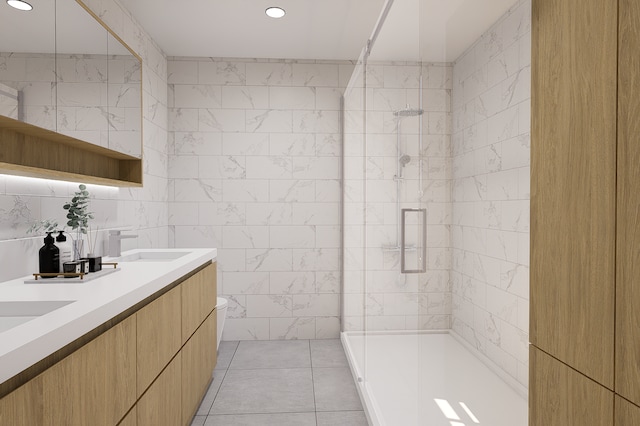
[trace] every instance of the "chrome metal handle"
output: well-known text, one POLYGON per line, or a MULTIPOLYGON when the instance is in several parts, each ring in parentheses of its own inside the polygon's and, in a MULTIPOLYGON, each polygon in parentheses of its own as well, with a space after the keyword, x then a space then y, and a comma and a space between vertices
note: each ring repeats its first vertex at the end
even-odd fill
POLYGON ((422 273, 426 272, 426 209, 405 208, 407 209, 401 209, 401 239, 400 243, 401 261, 401 273, 422 273), (406 252, 407 248, 406 241, 406 219, 407 213, 417 213, 422 215, 421 234, 421 244, 416 244, 415 248, 417 256, 418 256, 419 264, 417 269, 407 269, 406 264, 406 252))

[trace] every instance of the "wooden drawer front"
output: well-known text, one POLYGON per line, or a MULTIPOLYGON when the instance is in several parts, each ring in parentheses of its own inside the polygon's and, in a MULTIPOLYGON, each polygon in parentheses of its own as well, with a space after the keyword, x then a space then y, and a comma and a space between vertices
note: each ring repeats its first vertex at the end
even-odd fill
POLYGON ((181 299, 180 288, 179 285, 137 312, 137 395, 140 396, 179 350, 181 346, 181 299))
POLYGON ((205 268, 182 283, 182 311, 183 315, 182 326, 182 343, 184 344, 200 325, 209 314, 215 308, 217 292, 216 287, 216 262, 205 268))
POLYGON ((533 346, 530 346, 530 377, 529 402, 529 426, 613 426, 614 393, 533 346))
POLYGON ((40 425, 44 424, 43 417, 43 408, 42 404, 43 394, 43 383, 42 374, 25 384, 0 400, 0 425, 5 426, 27 426, 40 425))
POLYGON ((633 404, 619 396, 616 395, 615 404, 615 426, 625 426, 640 425, 640 407, 633 404))
POLYGON ((156 380, 148 389, 137 403, 137 426, 173 426, 180 425, 181 417, 181 354, 178 354, 156 380))
POLYGON ((196 411, 206 391, 212 376, 216 361, 216 318, 217 312, 214 310, 201 326, 186 343, 181 352, 182 356, 182 425, 188 425, 196 411))
POLYGON ((118 423, 135 402, 135 370, 136 366, 135 355, 135 316, 131 316, 64 359, 42 374, 43 388, 44 424, 48 425, 75 424, 107 425, 111 426, 118 423))

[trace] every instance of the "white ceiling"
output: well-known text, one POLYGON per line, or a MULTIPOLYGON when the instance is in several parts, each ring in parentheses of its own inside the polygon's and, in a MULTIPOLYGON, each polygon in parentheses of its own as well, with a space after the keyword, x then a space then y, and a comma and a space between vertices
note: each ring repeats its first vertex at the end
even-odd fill
MULTIPOLYGON (((356 60, 372 33, 386 0, 120 0, 169 56, 356 60), (288 13, 283 19, 267 18, 263 10, 272 5, 282 6, 288 13)), ((402 60, 453 61, 506 11, 517 0, 395 0, 377 39, 372 54, 373 60, 402 60)), ((53 50, 53 6, 47 1, 27 13, 14 10, 3 1, 0 5, 0 51, 44 52, 53 50)), ((58 22, 57 50, 71 53, 92 52, 105 44, 105 32, 72 0, 57 0, 58 18, 68 23, 58 22), (82 27, 85 35, 77 38, 77 33, 82 27)))
MULTIPOLYGON (((318 59, 355 60, 372 32, 384 5, 385 0, 120 0, 129 10, 169 56, 190 56, 256 58, 318 59), (265 16, 264 9, 276 5, 288 11, 284 18, 274 20, 265 16)), ((396 0, 377 41, 373 57, 380 60, 400 60, 453 61, 504 13, 517 0, 396 0)))

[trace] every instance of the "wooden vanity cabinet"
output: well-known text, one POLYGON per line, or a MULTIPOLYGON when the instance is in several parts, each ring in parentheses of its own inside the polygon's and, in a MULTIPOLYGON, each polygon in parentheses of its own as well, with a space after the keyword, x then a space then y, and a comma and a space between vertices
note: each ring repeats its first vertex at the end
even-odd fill
POLYGON ((214 263, 203 267, 154 300, 147 304, 0 400, 0 426, 66 425, 149 426, 189 424, 211 380, 216 361, 216 267, 214 263))
POLYGON ((181 286, 193 278, 189 278, 185 283, 169 291, 137 312, 137 323, 138 333, 136 341, 137 351, 137 396, 140 397, 162 370, 180 349, 181 345, 181 286))
POLYGON ((154 382, 146 391, 136 405, 137 411, 137 426, 163 426, 186 425, 189 423, 182 421, 181 400, 181 366, 181 353, 178 353, 154 382))

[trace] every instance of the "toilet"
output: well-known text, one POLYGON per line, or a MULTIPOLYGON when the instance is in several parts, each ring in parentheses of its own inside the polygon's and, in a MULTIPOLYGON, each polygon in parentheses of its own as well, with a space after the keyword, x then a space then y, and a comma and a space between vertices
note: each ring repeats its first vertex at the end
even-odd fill
POLYGON ((217 344, 216 348, 218 349, 220 343, 226 317, 226 314, 228 303, 226 299, 217 296, 216 308, 217 314, 217 344))

